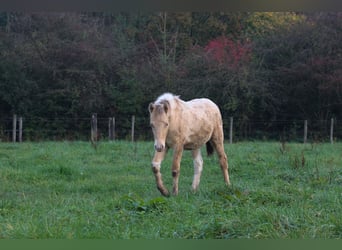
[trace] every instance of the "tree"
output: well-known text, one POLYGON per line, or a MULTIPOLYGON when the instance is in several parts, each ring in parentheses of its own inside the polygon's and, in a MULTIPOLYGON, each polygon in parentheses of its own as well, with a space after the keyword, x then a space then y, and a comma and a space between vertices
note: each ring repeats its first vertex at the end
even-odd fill
POLYGON ((186 100, 197 97, 210 97, 220 106, 225 121, 233 115, 240 134, 247 133, 252 120, 269 121, 263 124, 277 132, 283 128, 273 125, 272 121, 297 118, 302 119, 322 120, 341 116, 341 62, 341 13, 310 13, 236 12, 232 13, 218 12, 176 12, 146 13, 142 12, 116 13, 95 12, 91 13, 0 13, 0 107, 1 117, 11 117, 13 113, 20 113, 26 117, 25 125, 32 128, 39 124, 29 124, 35 117, 42 125, 49 121, 54 130, 87 131, 89 113, 95 112, 101 117, 115 116, 118 120, 117 125, 123 136, 129 128, 131 115, 137 115, 137 125, 144 135, 148 127, 147 105, 159 95, 167 91, 179 94, 186 100))
POLYGON ((260 39, 256 45, 256 61, 257 79, 264 82, 265 86, 272 95, 270 100, 272 109, 268 109, 268 112, 274 120, 305 119, 311 120, 311 127, 321 127, 320 122, 330 120, 331 116, 341 116, 340 112, 342 103, 340 98, 341 94, 341 89, 339 85, 341 77, 341 42, 342 38, 339 31, 340 27, 338 24, 341 20, 338 15, 333 18, 334 22, 331 22, 331 14, 317 15, 308 16, 308 22, 302 23, 295 25, 289 30, 279 30, 265 39, 260 39), (330 19, 329 23, 326 18, 330 19))

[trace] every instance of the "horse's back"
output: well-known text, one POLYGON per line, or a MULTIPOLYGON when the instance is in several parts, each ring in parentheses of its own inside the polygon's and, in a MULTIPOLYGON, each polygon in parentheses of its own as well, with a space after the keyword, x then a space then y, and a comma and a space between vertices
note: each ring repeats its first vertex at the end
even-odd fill
POLYGON ((216 127, 222 125, 222 120, 220 111, 218 107, 215 103, 210 100, 206 98, 202 98, 198 99, 194 99, 190 101, 186 102, 186 109, 183 113, 183 122, 189 127, 193 130, 200 130, 200 129, 208 131, 210 134, 214 129, 216 127))
POLYGON ((196 117, 202 117, 206 120, 213 122, 218 119, 220 122, 221 120, 221 115, 220 111, 218 107, 214 102, 209 99, 205 98, 201 98, 197 99, 194 99, 187 102, 186 102, 189 109, 196 117))

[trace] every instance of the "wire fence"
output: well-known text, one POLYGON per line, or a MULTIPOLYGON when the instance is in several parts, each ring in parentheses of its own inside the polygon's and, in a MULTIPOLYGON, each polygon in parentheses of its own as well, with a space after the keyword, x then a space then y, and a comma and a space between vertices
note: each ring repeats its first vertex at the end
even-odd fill
MULTIPOLYGON (((149 125, 149 117, 138 117, 134 116, 126 117, 97 117, 96 122, 96 131, 92 130, 92 114, 87 117, 52 117, 48 118, 40 117, 22 117, 20 125, 20 116, 12 117, 0 118, 0 141, 5 142, 15 141, 70 140, 78 140, 87 141, 95 139, 98 140, 153 140, 153 135, 149 125)), ((339 141, 342 137, 342 124, 336 118, 324 120, 309 120, 299 119, 277 120, 273 121, 265 120, 248 120, 237 117, 227 117, 223 119, 225 139, 233 142, 255 140, 266 140, 305 142, 334 142, 339 141)))

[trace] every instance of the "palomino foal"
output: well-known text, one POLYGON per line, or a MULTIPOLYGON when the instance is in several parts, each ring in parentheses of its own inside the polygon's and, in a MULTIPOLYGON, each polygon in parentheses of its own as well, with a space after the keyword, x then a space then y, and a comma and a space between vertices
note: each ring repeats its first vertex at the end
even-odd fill
POLYGON ((161 164, 169 148, 174 149, 172 166, 173 186, 173 194, 178 195, 178 182, 180 171, 180 164, 183 150, 191 150, 194 164, 194 174, 192 188, 195 192, 198 188, 203 166, 203 162, 200 149, 202 145, 206 144, 208 155, 212 154, 215 148, 218 156, 225 183, 230 186, 227 157, 224 151, 224 140, 222 120, 220 111, 216 104, 206 98, 196 99, 186 102, 181 100, 180 98, 169 93, 166 93, 158 97, 154 103, 150 103, 149 107, 150 117, 150 123, 153 132, 155 153, 152 162, 152 169, 156 179, 157 187, 163 196, 169 196, 169 192, 163 183, 160 171, 161 164))

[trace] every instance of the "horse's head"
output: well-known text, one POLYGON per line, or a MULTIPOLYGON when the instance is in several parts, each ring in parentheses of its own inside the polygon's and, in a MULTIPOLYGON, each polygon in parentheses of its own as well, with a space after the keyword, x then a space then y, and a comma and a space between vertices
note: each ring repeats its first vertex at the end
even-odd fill
POLYGON ((150 117, 150 124, 153 132, 154 138, 154 146, 156 151, 161 152, 165 149, 166 145, 166 139, 168 132, 169 128, 169 124, 170 106, 169 102, 165 100, 165 101, 160 102, 156 103, 150 103, 149 107, 150 117))

